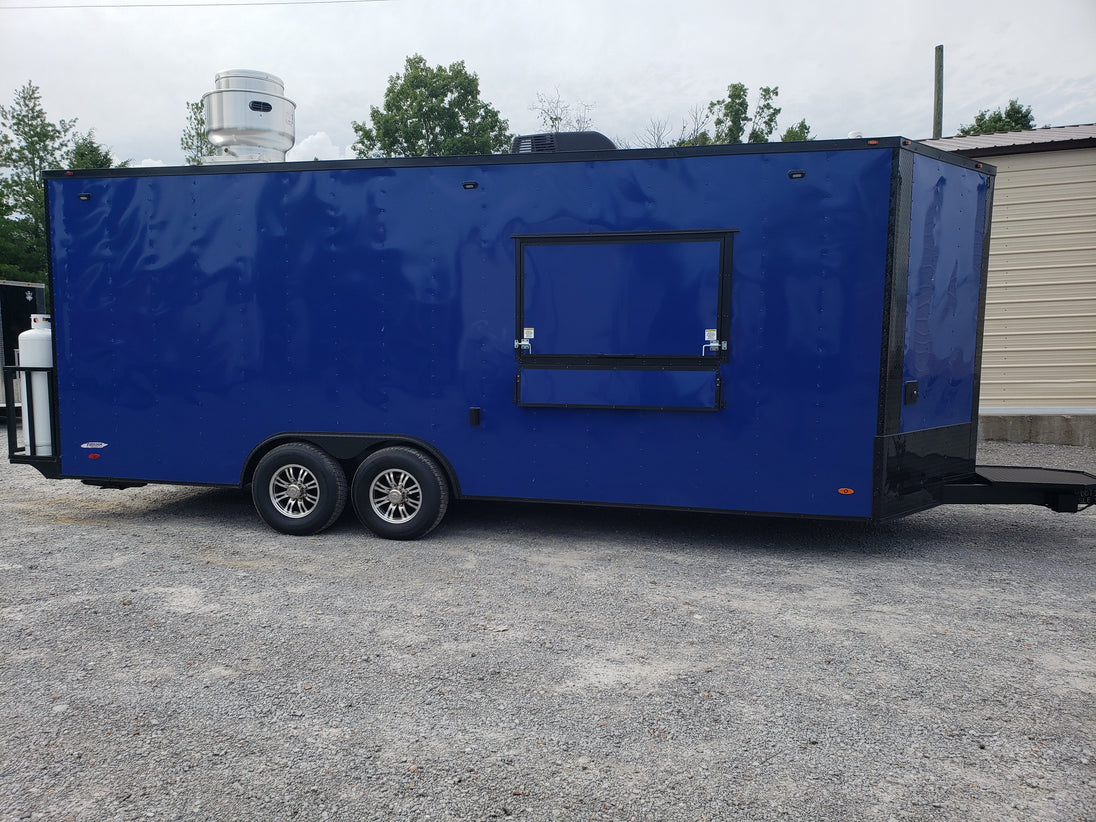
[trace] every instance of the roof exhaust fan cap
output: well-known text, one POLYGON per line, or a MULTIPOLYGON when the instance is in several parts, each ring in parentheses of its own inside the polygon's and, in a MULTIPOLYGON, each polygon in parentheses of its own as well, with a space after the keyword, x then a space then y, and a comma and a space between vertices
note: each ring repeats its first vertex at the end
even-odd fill
POLYGON ((276 76, 265 72, 250 70, 226 70, 215 75, 216 89, 202 96, 206 126, 206 137, 221 152, 207 159, 214 163, 251 162, 281 162, 295 141, 295 103, 284 96, 284 83, 276 76))
POLYGON ((250 70, 235 69, 222 71, 215 75, 215 86, 216 90, 233 89, 256 91, 280 96, 284 94, 284 84, 280 77, 265 72, 250 70))

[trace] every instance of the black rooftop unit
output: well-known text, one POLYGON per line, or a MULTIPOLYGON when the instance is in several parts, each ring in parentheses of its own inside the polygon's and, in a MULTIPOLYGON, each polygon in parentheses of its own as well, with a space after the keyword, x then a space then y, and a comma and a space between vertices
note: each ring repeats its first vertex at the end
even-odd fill
POLYGON ((580 132, 555 132, 527 135, 520 135, 514 138, 510 154, 549 153, 614 150, 616 146, 608 137, 596 131, 584 131, 580 132))

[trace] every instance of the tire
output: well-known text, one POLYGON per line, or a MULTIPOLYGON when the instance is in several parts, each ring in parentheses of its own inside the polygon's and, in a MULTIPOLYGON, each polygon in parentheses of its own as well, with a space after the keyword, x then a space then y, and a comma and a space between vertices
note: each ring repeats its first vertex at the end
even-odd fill
POLYGON ((344 510, 348 492, 346 475, 339 464, 329 455, 317 447, 306 443, 289 443, 274 448, 261 459, 253 475, 252 494, 255 507, 261 518, 274 529, 283 533, 302 536, 316 534, 323 531, 335 522, 344 510))
POLYGON ((354 508, 361 522, 376 535, 386 539, 411 540, 425 536, 440 523, 447 509, 449 498, 448 484, 436 462, 424 453, 408 447, 396 446, 382 449, 372 454, 361 463, 354 476, 351 493, 354 508))

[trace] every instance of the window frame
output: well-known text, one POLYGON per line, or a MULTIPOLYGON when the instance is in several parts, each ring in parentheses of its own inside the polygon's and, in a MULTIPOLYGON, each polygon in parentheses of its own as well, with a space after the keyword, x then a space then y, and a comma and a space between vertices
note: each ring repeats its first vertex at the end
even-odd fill
POLYGON ((672 230, 574 233, 512 234, 516 244, 515 358, 520 366, 551 368, 624 369, 684 369, 715 367, 729 360, 730 303, 733 238, 738 229, 702 229, 698 230, 672 230), (534 338, 531 353, 521 346, 524 330, 525 264, 526 248, 538 246, 616 245, 653 243, 714 242, 719 242, 718 277, 716 315, 717 340, 727 345, 714 352, 701 351, 702 340, 697 341, 698 355, 602 354, 537 354, 534 338))

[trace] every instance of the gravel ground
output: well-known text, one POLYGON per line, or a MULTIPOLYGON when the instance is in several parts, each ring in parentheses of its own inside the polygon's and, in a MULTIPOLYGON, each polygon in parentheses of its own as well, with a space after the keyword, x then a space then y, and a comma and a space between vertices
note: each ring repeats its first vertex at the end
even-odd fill
MULTIPOLYGON (((539 820, 1096 820, 1096 510, 1067 516, 1032 507, 951 507, 877 526, 509 504, 458 503, 438 531, 420 543, 383 542, 365 534, 349 513, 319 538, 276 535, 259 521, 245 492, 169 487, 109 492, 45 479, 26 466, 0 466, 0 689, 0 820, 472 820, 514 817, 539 820)), ((981 462, 1096 469, 1094 449, 986 443, 981 462)))

